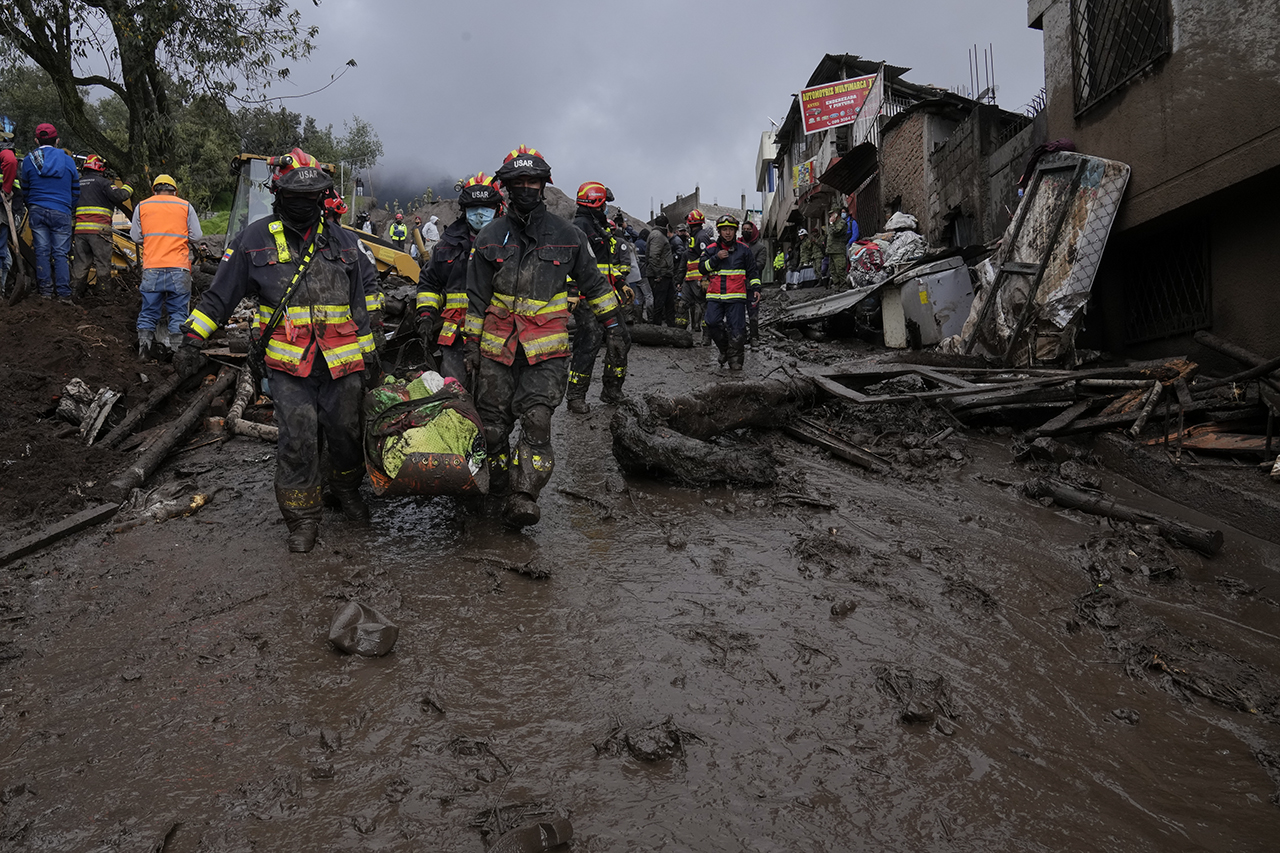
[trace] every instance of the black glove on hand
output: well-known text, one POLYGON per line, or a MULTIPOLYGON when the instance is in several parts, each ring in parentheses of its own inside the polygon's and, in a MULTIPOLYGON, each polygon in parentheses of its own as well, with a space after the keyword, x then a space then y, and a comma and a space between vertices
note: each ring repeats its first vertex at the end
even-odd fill
POLYGON ((196 375, 208 362, 200 347, 193 339, 188 337, 178 349, 173 358, 173 365, 178 376, 184 380, 196 375))
POLYGON ((479 339, 469 338, 464 340, 464 367, 467 373, 472 374, 477 373, 480 367, 481 356, 480 352, 479 339))
POLYGON ((362 374, 363 385, 366 390, 372 389, 382 382, 383 372, 381 361, 376 352, 372 353, 366 353, 363 358, 364 364, 364 368, 362 374))

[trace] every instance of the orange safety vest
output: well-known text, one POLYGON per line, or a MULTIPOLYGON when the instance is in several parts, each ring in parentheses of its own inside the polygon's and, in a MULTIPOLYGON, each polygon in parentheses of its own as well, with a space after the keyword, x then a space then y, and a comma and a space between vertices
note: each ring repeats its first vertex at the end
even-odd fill
POLYGON ((191 208, 190 203, 174 195, 157 194, 139 203, 138 208, 140 227, 143 238, 143 269, 191 268, 189 242, 188 212, 191 208))

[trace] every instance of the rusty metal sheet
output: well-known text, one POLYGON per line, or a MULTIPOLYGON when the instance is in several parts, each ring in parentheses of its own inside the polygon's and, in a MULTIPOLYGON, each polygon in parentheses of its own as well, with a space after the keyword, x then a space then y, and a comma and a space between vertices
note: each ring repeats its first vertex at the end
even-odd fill
POLYGON ((1043 157, 991 264, 991 278, 978 294, 963 336, 964 352, 984 355, 1009 365, 1070 364, 1074 357, 1074 336, 1131 171, 1126 164, 1073 152, 1060 152, 1043 157))

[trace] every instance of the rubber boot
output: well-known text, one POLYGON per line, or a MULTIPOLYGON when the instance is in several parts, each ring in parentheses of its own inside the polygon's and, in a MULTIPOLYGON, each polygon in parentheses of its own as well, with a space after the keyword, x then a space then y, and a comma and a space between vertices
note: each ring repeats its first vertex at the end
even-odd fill
POLYGON ((153 330, 138 330, 138 354, 139 360, 144 361, 152 360, 155 343, 153 330))
POLYGON ((749 316, 749 327, 748 342, 751 349, 755 350, 759 343, 759 320, 757 315, 749 316))
POLYGON ((566 396, 567 407, 569 412, 576 414, 587 414, 590 410, 586 397, 590 382, 590 375, 576 372, 570 371, 566 396))
POLYGON ((623 378, 605 376, 603 380, 603 385, 600 396, 601 402, 607 405, 616 405, 622 402, 626 398, 622 391, 623 382, 623 378))
POLYGON ((540 510, 534 498, 527 493, 517 492, 508 499, 503 514, 503 521, 509 528, 518 529, 535 524, 540 520, 540 510))
POLYGON ((318 523, 322 513, 321 491, 318 486, 313 489, 276 489, 277 501, 289 532, 287 539, 288 551, 296 553, 307 553, 313 549, 318 535, 318 523))
POLYGON ((745 335, 735 335, 730 337, 728 343, 728 362, 730 370, 739 371, 743 370, 744 362, 745 335))
POLYGON ((356 471, 345 475, 335 474, 330 476, 330 491, 333 497, 337 502, 343 516, 350 522, 359 526, 365 526, 369 524, 371 516, 370 511, 359 491, 359 485, 363 478, 363 472, 358 469, 356 471))
POLYGON ((486 517, 495 518, 503 512, 510 494, 510 479, 508 455, 504 452, 497 455, 489 457, 486 463, 489 467, 489 490, 482 502, 482 512, 486 517))

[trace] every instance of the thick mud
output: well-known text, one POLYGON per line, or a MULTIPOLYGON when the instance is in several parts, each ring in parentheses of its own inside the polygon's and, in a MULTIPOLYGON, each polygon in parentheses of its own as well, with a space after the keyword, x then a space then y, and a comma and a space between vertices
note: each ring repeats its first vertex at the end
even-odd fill
MULTIPOLYGON (((1097 467, 1087 452, 1018 462, 1010 438, 959 429, 932 443, 953 422, 931 409, 825 407, 826 422, 893 462, 890 474, 870 474, 775 432, 746 432, 717 441, 767 447, 779 462, 779 483, 759 490, 691 489, 622 475, 610 452, 609 414, 592 396, 591 415, 555 414, 557 467, 538 526, 509 534, 446 498, 373 500, 374 526, 359 530, 328 513, 315 553, 288 555, 271 491, 274 448, 245 438, 181 453, 161 477, 217 496, 194 515, 113 532, 106 526, 6 568, 1 576, 0 849, 17 851, 482 850, 498 831, 543 816, 570 817, 575 851, 1268 850, 1280 829, 1279 547, 1226 528, 1226 548, 1214 559, 1167 544, 1152 531, 1043 506, 1021 496, 1020 482, 1046 473, 1099 483, 1118 498, 1209 527, 1213 518, 1155 497, 1097 467), (395 651, 381 659, 342 655, 325 640, 331 616, 351 598, 379 609, 400 626, 395 651)), ((722 378, 709 351, 634 348, 629 388, 674 394, 722 378)), ((826 359, 831 342, 748 353, 747 375, 761 377, 814 350, 826 359)))

